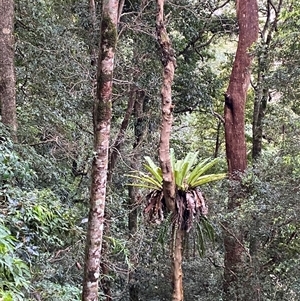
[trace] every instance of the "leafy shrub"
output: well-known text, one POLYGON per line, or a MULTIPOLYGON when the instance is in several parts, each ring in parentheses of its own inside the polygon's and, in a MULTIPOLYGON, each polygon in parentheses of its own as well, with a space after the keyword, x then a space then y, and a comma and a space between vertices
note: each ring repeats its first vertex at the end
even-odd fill
POLYGON ((67 206, 63 206, 51 190, 47 189, 35 190, 31 192, 15 195, 10 200, 8 208, 7 222, 10 223, 12 231, 18 238, 22 240, 24 246, 27 252, 34 255, 38 255, 38 252, 47 252, 55 250, 69 243, 81 233, 81 229, 76 224, 77 215, 76 212, 76 208, 70 208, 67 206))
POLYGON ((54 301, 58 300, 63 301, 68 301, 70 300, 75 301, 80 300, 81 289, 78 287, 68 284, 62 285, 45 280, 39 283, 36 288, 36 295, 39 295, 40 299, 46 301, 54 301))
POLYGON ((9 301, 16 300, 24 300, 23 290, 29 288, 29 282, 30 274, 28 266, 16 255, 16 239, 10 234, 9 230, 5 227, 1 220, 0 225, 0 296, 1 300, 9 301))
POLYGON ((0 144, 0 187, 2 187, 2 194, 7 194, 10 187, 26 188, 26 187, 30 181, 33 182, 34 178, 36 178, 35 172, 30 168, 29 163, 25 160, 21 159, 17 153, 14 149, 13 144, 7 137, 5 141, 0 144))

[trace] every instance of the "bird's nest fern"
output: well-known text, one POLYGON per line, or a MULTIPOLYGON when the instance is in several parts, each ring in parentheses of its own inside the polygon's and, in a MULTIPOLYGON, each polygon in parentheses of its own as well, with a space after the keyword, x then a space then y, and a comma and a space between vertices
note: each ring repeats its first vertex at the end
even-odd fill
MULTIPOLYGON (((226 178, 226 173, 212 174, 207 173, 220 159, 204 159, 197 163, 198 152, 192 153, 188 153, 186 157, 182 160, 176 160, 173 152, 171 149, 171 161, 174 178, 176 185, 175 212, 172 212, 172 222, 177 224, 180 229, 188 232, 192 227, 194 220, 199 220, 200 217, 205 217, 208 211, 204 196, 198 186, 226 178)), ((142 188, 150 189, 150 191, 146 196, 147 205, 144 211, 152 222, 161 223, 169 213, 165 200, 163 192, 163 178, 161 168, 154 163, 150 157, 145 157, 146 162, 144 167, 148 173, 138 171, 127 175, 136 181, 130 185, 142 188)))

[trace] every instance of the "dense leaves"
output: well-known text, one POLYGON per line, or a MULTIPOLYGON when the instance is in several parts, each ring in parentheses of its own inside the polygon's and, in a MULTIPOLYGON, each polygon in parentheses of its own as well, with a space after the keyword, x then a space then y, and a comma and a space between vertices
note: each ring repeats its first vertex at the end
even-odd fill
MULTIPOLYGON (((183 160, 176 160, 172 150, 171 160, 172 168, 176 185, 176 191, 175 204, 176 212, 172 212, 172 222, 177 224, 178 228, 189 232, 193 224, 194 219, 199 219, 207 214, 207 208, 203 194, 198 187, 207 183, 208 183, 226 178, 226 174, 204 174, 217 163, 218 159, 211 160, 207 159, 197 163, 197 159, 198 153, 188 153, 183 160)), ((138 175, 129 175, 130 177, 138 180, 138 182, 130 185, 151 189, 151 192, 147 194, 146 198, 147 204, 144 212, 149 215, 150 221, 160 223, 170 213, 167 207, 163 192, 162 182, 163 182, 161 169, 152 161, 150 157, 145 157, 147 164, 144 164, 145 169, 151 174, 148 175, 138 171, 138 175)))
MULTIPOLYGON (((161 84, 161 70, 155 33, 155 7, 152 1, 126 1, 120 23, 114 81, 111 151, 115 148, 118 156, 108 191, 106 218, 110 233, 104 237, 108 246, 104 261, 110 271, 105 277, 110 280, 113 300, 129 300, 127 289, 131 284, 140 290, 140 300, 170 300, 171 290, 166 281, 169 277, 169 250, 170 224, 178 222, 186 233, 184 244, 185 300, 222 300, 223 254, 222 232, 228 222, 245 230, 245 276, 259 291, 263 300, 296 300, 300 299, 299 272, 299 185, 300 169, 299 146, 300 142, 299 93, 299 4, 295 1, 259 1, 261 29, 268 23, 268 29, 251 51, 255 62, 246 110, 246 132, 249 168, 243 178, 243 206, 230 214, 226 214, 228 194, 227 181, 208 182, 225 177, 219 174, 225 165, 225 159, 203 160, 197 158, 224 158, 223 105, 223 94, 228 83, 238 32, 235 18, 233 1, 168 1, 166 7, 166 23, 176 55, 175 81, 173 86, 174 120, 171 143, 180 160, 173 159, 173 169, 177 185, 176 216, 167 213, 162 192, 162 178, 160 168, 156 167, 159 124, 159 88, 161 84), (255 162, 251 159, 253 105, 262 91, 266 94, 266 106, 262 122, 262 150, 255 162), (120 145, 116 149, 114 142, 119 132, 129 99, 143 104, 138 114, 136 103, 121 136, 120 145), (137 211, 137 228, 135 233, 128 231, 128 215, 137 211), (128 177, 130 173, 136 201, 128 206, 128 177), (141 203, 152 221, 160 223, 160 229, 144 222, 144 216, 139 211, 141 203), (132 278, 128 276, 133 271, 137 274, 132 278), (143 156, 146 160, 143 168, 141 163, 143 156), (132 168, 139 170, 131 173, 132 168)), ((14 144, 6 127, 0 126, 0 300, 80 300, 91 161, 93 157, 92 146, 92 111, 95 62, 90 49, 98 47, 99 19, 99 2, 96 11, 98 20, 92 29, 88 3, 73 1, 16 1, 15 38, 17 89, 18 140, 14 144)))

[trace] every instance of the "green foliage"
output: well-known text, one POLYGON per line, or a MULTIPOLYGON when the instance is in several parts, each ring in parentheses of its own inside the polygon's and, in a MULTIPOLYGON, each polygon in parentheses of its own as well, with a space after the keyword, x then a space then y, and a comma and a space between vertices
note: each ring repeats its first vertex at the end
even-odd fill
POLYGON ((162 188, 162 183, 163 181, 161 168, 155 165, 151 158, 147 156, 145 159, 148 163, 149 164, 144 164, 145 169, 151 174, 149 175, 148 175, 142 172, 138 171, 135 172, 139 175, 128 174, 129 177, 139 180, 141 182, 134 184, 129 184, 129 185, 137 187, 146 188, 156 190, 161 190, 162 188))
MULTIPOLYGON (((186 203, 186 196, 205 200, 189 191, 198 185, 209 196, 210 221, 202 215, 192 231, 197 244, 188 244, 202 255, 207 248, 209 261, 194 257, 184 263, 186 292, 185 300, 219 300, 222 294, 223 252, 221 230, 217 228, 218 222, 224 219, 245 231, 245 248, 252 248, 254 237, 257 243, 257 252, 252 259, 256 269, 249 270, 249 276, 256 272, 263 300, 298 300, 300 295, 299 282, 299 173, 299 131, 299 3, 293 0, 282 4, 280 14, 268 48, 265 42, 257 44, 256 54, 270 67, 263 75, 261 86, 271 92, 263 122, 263 154, 243 179, 243 205, 233 214, 226 216, 227 188, 216 182, 202 187, 206 181, 217 181, 208 172, 218 173, 222 168, 213 160, 197 161, 197 157, 224 156, 224 134, 222 122, 213 115, 214 111, 223 114, 223 93, 226 89, 235 51, 237 27, 233 0, 215 12, 215 7, 224 4, 217 1, 173 1, 166 3, 166 23, 177 58, 177 65, 173 90, 175 121, 172 134, 172 144, 182 159, 173 158, 173 167, 177 188, 184 192, 177 204, 186 203), (219 234, 216 238, 217 250, 208 249, 207 242, 213 240, 212 223, 219 234)), ((93 80, 96 67, 90 52, 98 47, 99 16, 97 8, 96 30, 92 30, 87 4, 76 0, 66 1, 17 1, 15 21, 18 131, 18 144, 13 144, 7 131, 0 125, 0 211, 3 223, 10 231, 12 254, 2 259, 10 265, 11 258, 22 259, 31 264, 33 292, 39 293, 41 300, 79 300, 82 273, 74 264, 82 261, 84 249, 84 233, 80 221, 86 217, 89 181, 89 168, 92 157, 92 128, 93 80), (87 172, 87 176, 74 177, 71 173, 73 159, 87 172)), ((125 1, 125 13, 121 17, 114 77, 114 106, 112 129, 112 140, 118 131, 127 102, 136 90, 146 96, 145 128, 137 152, 145 157, 144 172, 133 173, 130 177, 134 186, 162 191, 162 176, 160 168, 149 158, 155 158, 154 146, 158 140, 159 118, 159 89, 161 85, 161 65, 153 35, 155 24, 155 2, 150 2, 145 6, 139 1, 125 1)), ((164 219, 159 234, 154 227, 145 228, 138 214, 139 230, 127 240, 127 201, 126 173, 133 157, 134 122, 130 121, 121 153, 123 159, 116 168, 109 188, 107 214, 110 224, 108 264, 115 270, 109 274, 115 299, 128 299, 124 293, 128 280, 124 272, 124 262, 129 260, 129 248, 140 263, 132 269, 138 272, 136 283, 143 292, 143 300, 155 300, 170 299, 165 285, 169 253, 157 252, 155 261, 150 244, 157 239, 162 244, 166 242, 174 216, 164 211, 162 194, 150 195, 160 202, 156 208, 164 219)), ((250 92, 246 108, 246 135, 251 136, 252 101, 254 92, 250 92)), ((269 21, 273 24, 279 1, 272 1, 269 21)), ((259 3, 262 23, 267 10, 266 1, 259 3)), ((12 291, 1 291, 0 299, 13 300, 12 291)), ((254 65, 252 69, 254 88, 257 69, 254 65)), ((5 244, 9 237, 0 241, 5 244)), ((247 139, 250 150, 251 139, 247 139)))
MULTIPOLYGON (((218 158, 212 160, 208 159, 203 160, 197 164, 196 164, 198 152, 193 153, 189 152, 183 160, 176 160, 174 155, 174 151, 171 149, 171 163, 173 170, 174 177, 177 189, 181 191, 187 191, 208 183, 211 182, 220 180, 226 177, 226 173, 216 174, 205 174, 208 170, 212 168, 219 160, 218 158)), ((148 163, 143 165, 150 174, 150 176, 142 172, 137 172, 139 176, 129 174, 128 176, 135 179, 139 180, 139 182, 130 185, 138 187, 154 189, 155 190, 161 190, 163 181, 161 168, 154 163, 150 157, 144 157, 148 163)))
POLYGON ((44 189, 29 192, 29 193, 21 195, 15 195, 11 197, 18 199, 12 199, 8 208, 8 214, 6 219, 15 235, 24 241, 24 248, 33 255, 37 255, 38 253, 57 249, 65 245, 70 241, 74 240, 81 232, 80 228, 75 225, 76 215, 76 207, 73 209, 63 206, 50 189, 44 189))
POLYGON ((42 299, 40 300, 50 301, 54 301, 59 300, 64 301, 68 301, 72 300, 77 301, 81 300, 81 290, 80 286, 71 285, 67 284, 63 285, 56 283, 54 283, 50 281, 45 280, 40 282, 36 288, 36 293, 34 294, 38 296, 42 299))
POLYGON ((30 180, 36 179, 36 175, 34 171, 29 167, 29 162, 22 159, 15 150, 12 141, 8 138, 6 138, 5 141, 0 144, 0 185, 2 188, 2 194, 5 194, 8 188, 8 187, 15 186, 26 189, 30 188, 27 186, 30 180))
POLYGON ((118 239, 114 237, 110 237, 106 236, 104 239, 109 242, 110 247, 112 255, 118 256, 116 255, 118 255, 124 258, 124 262, 130 267, 129 252, 129 251, 126 245, 126 241, 122 240, 123 239, 118 239))
POLYGON ((163 223, 162 228, 159 233, 158 238, 159 243, 163 246, 167 231, 166 222, 163 217, 167 214, 167 220, 176 225, 181 229, 189 232, 192 227, 194 220, 198 220, 196 230, 196 244, 200 256, 203 256, 205 252, 206 239, 214 241, 215 237, 214 230, 211 224, 205 216, 207 213, 207 208, 205 204, 205 200, 201 192, 197 187, 204 184, 223 179, 226 177, 226 174, 205 174, 220 160, 216 159, 212 160, 206 159, 197 164, 198 152, 189 152, 183 160, 176 160, 173 149, 171 152, 171 165, 173 170, 177 191, 175 199, 175 212, 168 212, 165 201, 162 189, 163 182, 161 169, 148 157, 145 158, 148 164, 143 165, 151 175, 149 175, 139 172, 139 176, 131 175, 127 175, 132 178, 141 181, 129 185, 140 187, 153 189, 146 197, 148 202, 145 211, 149 216, 151 221, 158 223, 163 223), (151 182, 151 186, 147 185, 151 182))
POLYGON ((207 239, 211 241, 211 242, 215 242, 215 231, 212 225, 208 219, 206 217, 202 216, 196 226, 196 244, 199 255, 202 257, 205 255, 207 239))
POLYGON ((12 236, 7 228, 3 225, 3 221, 1 218, 0 225, 0 299, 10 301, 17 300, 21 301, 24 300, 24 290, 29 290, 29 284, 30 274, 29 269, 25 262, 18 257, 16 253, 16 239, 12 236))

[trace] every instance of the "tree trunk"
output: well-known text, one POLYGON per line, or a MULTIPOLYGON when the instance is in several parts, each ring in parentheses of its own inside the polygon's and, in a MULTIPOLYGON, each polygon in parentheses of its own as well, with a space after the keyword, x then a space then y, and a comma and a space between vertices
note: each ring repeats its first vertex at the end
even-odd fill
POLYGON ((184 231, 180 229, 177 224, 173 224, 172 235, 173 242, 172 255, 173 257, 171 270, 172 274, 172 282, 173 288, 172 301, 183 301, 183 282, 182 261, 182 247, 184 235, 184 231))
MULTIPOLYGON (((161 51, 161 56, 163 67, 163 80, 161 92, 161 105, 162 117, 160 138, 159 151, 159 157, 163 178, 163 192, 167 207, 170 212, 175 213, 176 211, 175 203, 176 191, 176 186, 170 158, 170 148, 169 144, 173 117, 172 113, 174 105, 172 103, 171 88, 174 76, 175 68, 175 62, 174 51, 172 48, 164 23, 164 0, 157 0, 157 11, 156 26, 157 36, 161 51)), ((183 300, 182 271, 182 242, 183 232, 177 224, 173 224, 173 231, 175 240, 172 250, 172 278, 173 290, 172 301, 179 301, 183 300)))
MULTIPOLYGON (((257 39, 258 33, 258 9, 256 0, 238 0, 236 4, 237 15, 239 27, 239 40, 233 67, 228 88, 225 94, 225 110, 224 108, 225 126, 226 154, 229 174, 232 180, 239 181, 241 173, 245 171, 247 165, 244 123, 245 122, 244 115, 247 91, 250 82, 251 50, 250 48, 257 39)), ((250 300, 248 296, 240 294, 242 288, 239 286, 242 281, 243 258, 245 255, 245 249, 243 245, 243 230, 227 224, 224 233, 225 261, 224 280, 224 300, 250 300)), ((232 212, 241 205, 242 197, 240 188, 237 181, 234 188, 231 189, 228 203, 228 211, 232 212)))
POLYGON ((134 90, 131 90, 130 93, 126 111, 122 122, 118 133, 115 142, 112 144, 111 149, 109 162, 108 171, 108 181, 111 182, 112 178, 113 171, 115 167, 119 153, 124 142, 125 136, 126 131, 129 124, 130 118, 132 114, 134 106, 135 100, 134 90))
POLYGON ((270 72, 270 51, 270 47, 272 40, 273 34, 277 29, 277 24, 281 10, 282 6, 282 0, 279 1, 276 8, 275 7, 271 0, 268 0, 266 4, 266 18, 265 23, 261 32, 260 44, 262 50, 258 53, 257 68, 257 82, 255 88, 255 94, 253 114, 252 131, 252 136, 253 140, 252 145, 252 156, 253 160, 258 159, 261 154, 262 149, 263 129, 263 121, 269 97, 269 90, 267 86, 266 87, 265 76, 270 72), (275 17, 276 18, 272 17, 273 11, 275 13, 275 17))
POLYGON ((14 62, 14 51, 15 53, 14 44, 14 0, 2 0, 0 3, 0 68, 0 91, 1 113, 2 123, 9 127, 12 132, 13 139, 16 139, 17 122, 16 113, 16 80, 14 62))
POLYGON ((214 154, 214 158, 217 158, 219 154, 219 150, 221 145, 220 138, 222 123, 221 121, 218 121, 217 129, 216 138, 215 147, 214 154))
MULTIPOLYGON (((268 89, 267 89, 263 87, 264 83, 262 81, 262 77, 255 93, 254 104, 253 114, 252 135, 252 157, 254 160, 258 159, 261 154, 262 149, 263 127, 263 121, 267 105, 268 95, 268 89)), ((259 76, 260 78, 262 76, 260 74, 259 76)), ((258 72, 261 73, 261 71, 258 72)))
POLYGON ((158 41, 161 49, 161 58, 163 66, 163 80, 161 92, 161 105, 162 117, 160 138, 159 147, 159 158, 163 176, 163 187, 164 195, 169 211, 174 213, 175 209, 175 184, 174 177, 171 165, 170 154, 170 148, 169 144, 173 117, 172 113, 174 105, 172 104, 171 89, 174 76, 175 66, 174 50, 172 48, 164 23, 164 0, 157 0, 157 7, 156 28, 158 41))
MULTIPOLYGON (((146 96, 144 91, 135 91, 134 118, 134 129, 135 141, 133 147, 133 157, 131 163, 131 168, 134 170, 139 170, 141 160, 140 151, 144 139, 145 127, 145 120, 144 113, 145 105, 144 105, 146 96)), ((135 240, 135 235, 138 229, 138 202, 139 204, 138 188, 133 186, 128 186, 129 198, 129 208, 128 225, 130 238, 135 240)), ((129 301, 139 301, 139 291, 138 282, 135 274, 135 269, 138 263, 138 254, 134 254, 131 258, 131 264, 133 268, 129 274, 129 301)))
POLYGON ((97 84, 97 98, 94 104, 93 116, 94 132, 94 157, 92 165, 92 177, 90 203, 89 217, 86 244, 86 249, 84 275, 82 297, 82 301, 94 301, 98 300, 98 291, 100 270, 101 252, 103 234, 107 176, 108 155, 112 109, 112 89, 115 49, 117 41, 117 31, 118 5, 119 1, 115 0, 104 0, 102 4, 101 37, 98 63, 97 84))

